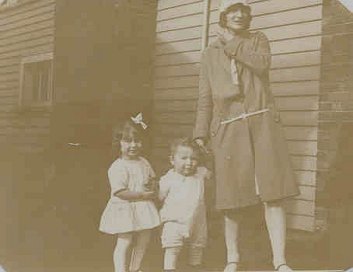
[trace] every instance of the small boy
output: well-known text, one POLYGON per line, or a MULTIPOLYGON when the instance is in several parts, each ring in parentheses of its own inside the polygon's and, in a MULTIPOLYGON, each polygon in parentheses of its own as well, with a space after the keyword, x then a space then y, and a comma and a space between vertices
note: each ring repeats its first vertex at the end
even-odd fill
POLYGON ((159 198, 163 204, 160 213, 161 219, 163 223, 162 239, 162 245, 165 250, 164 261, 164 271, 175 271, 176 267, 177 259, 182 248, 186 242, 189 246, 189 264, 196 268, 201 265, 203 249, 206 245, 207 237, 206 207, 204 194, 205 190, 205 181, 210 178, 210 173, 206 168, 198 166, 200 156, 198 147, 190 138, 183 138, 175 141, 171 147, 171 152, 170 161, 173 167, 160 179, 160 187, 159 198))

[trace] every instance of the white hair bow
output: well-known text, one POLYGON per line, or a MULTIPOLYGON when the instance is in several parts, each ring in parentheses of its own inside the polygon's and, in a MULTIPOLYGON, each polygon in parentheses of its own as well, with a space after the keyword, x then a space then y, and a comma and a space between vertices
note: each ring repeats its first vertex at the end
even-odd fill
POLYGON ((135 117, 131 117, 131 120, 136 124, 140 124, 144 130, 148 127, 146 123, 143 122, 143 118, 142 113, 138 113, 135 117))

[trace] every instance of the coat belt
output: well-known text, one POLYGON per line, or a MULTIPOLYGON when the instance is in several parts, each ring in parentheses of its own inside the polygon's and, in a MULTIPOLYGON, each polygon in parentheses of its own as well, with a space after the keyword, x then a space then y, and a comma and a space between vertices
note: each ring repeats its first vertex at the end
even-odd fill
POLYGON ((256 112, 243 113, 240 115, 236 117, 230 119, 224 120, 220 122, 222 125, 226 124, 239 120, 243 119, 256 115, 267 112, 270 110, 268 109, 262 109, 264 110, 254 111, 256 112))

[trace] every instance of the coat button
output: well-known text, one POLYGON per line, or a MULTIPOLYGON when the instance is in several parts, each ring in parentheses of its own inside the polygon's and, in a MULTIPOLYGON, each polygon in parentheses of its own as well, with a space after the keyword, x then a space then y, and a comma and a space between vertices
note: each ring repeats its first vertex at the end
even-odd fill
POLYGON ((231 159, 231 156, 227 155, 229 156, 226 156, 226 159, 229 160, 231 159))

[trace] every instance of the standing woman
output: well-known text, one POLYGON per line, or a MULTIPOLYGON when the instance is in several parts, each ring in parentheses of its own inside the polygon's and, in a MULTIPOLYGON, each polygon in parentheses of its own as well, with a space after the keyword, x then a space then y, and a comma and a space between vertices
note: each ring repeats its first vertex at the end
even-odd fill
POLYGON ((283 200, 294 196, 299 193, 291 167, 286 144, 282 132, 279 113, 275 107, 274 100, 269 88, 269 73, 271 58, 269 42, 266 36, 260 32, 249 33, 249 28, 251 20, 251 9, 246 0, 223 0, 220 9, 220 23, 221 29, 218 40, 213 43, 203 52, 200 76, 199 95, 194 136, 198 144, 203 148, 208 140, 214 153, 216 188, 216 208, 224 211, 225 229, 225 238, 227 250, 227 264, 224 272, 235 272, 239 261, 238 238, 238 209, 256 204, 260 201, 264 203, 265 217, 273 253, 273 265, 277 271, 292 271, 286 262, 285 253, 286 226, 283 200))

